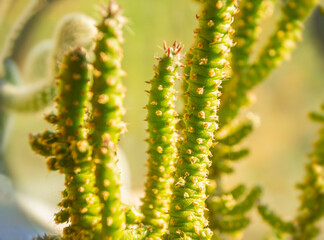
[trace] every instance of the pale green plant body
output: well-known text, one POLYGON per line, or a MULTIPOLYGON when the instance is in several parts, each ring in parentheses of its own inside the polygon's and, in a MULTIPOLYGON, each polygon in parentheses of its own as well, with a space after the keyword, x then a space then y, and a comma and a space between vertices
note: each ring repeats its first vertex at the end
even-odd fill
MULTIPOLYGON (((55 216, 58 223, 69 222, 69 226, 64 229, 62 239, 120 239, 124 240, 133 239, 144 239, 149 233, 147 226, 135 226, 137 218, 142 219, 141 215, 137 214, 135 210, 128 210, 128 220, 135 222, 126 230, 124 206, 120 202, 120 190, 119 171, 116 165, 117 143, 120 132, 125 129, 123 123, 117 121, 123 113, 121 106, 124 93, 124 89, 121 83, 121 75, 125 73, 120 69, 120 62, 122 58, 122 50, 118 45, 121 41, 120 28, 123 21, 119 8, 114 1, 108 7, 107 15, 99 27, 98 40, 95 51, 96 57, 93 70, 94 80, 92 86, 91 112, 86 112, 88 104, 88 69, 90 65, 85 59, 85 53, 83 53, 83 61, 78 70, 74 72, 80 56, 68 55, 60 66, 62 73, 59 75, 62 79, 59 86, 58 98, 58 116, 51 114, 47 115, 46 120, 58 126, 57 134, 47 131, 42 134, 31 137, 31 146, 38 153, 48 157, 47 166, 52 170, 59 170, 66 175, 66 189, 63 193, 63 200, 59 205, 64 209, 55 216), (110 158, 98 157, 98 153, 110 158), (97 133, 102 141, 98 141, 97 133), (110 140, 114 142, 112 147, 110 140), (109 95, 109 100, 105 97, 109 95), (111 60, 112 56, 116 57, 111 60)), ((80 48, 75 52, 80 53, 80 48)))
MULTIPOLYGON (((14 62, 10 60, 5 60, 11 57, 14 53, 14 48, 17 44, 17 40, 21 35, 21 31, 25 28, 28 21, 30 19, 38 12, 44 7, 44 2, 36 0, 31 2, 28 6, 9 33, 5 41, 4 47, 1 49, 0 56, 0 99, 1 104, 0 109, 0 172, 6 172, 6 168, 4 162, 3 150, 8 133, 8 128, 10 128, 10 123, 13 119, 2 106, 3 99, 1 99, 2 94, 1 91, 6 83, 9 83, 13 85, 16 85, 20 83, 20 74, 16 71, 17 69, 14 62), (4 69, 6 66, 8 69, 6 72, 4 69)), ((4 19, 6 16, 6 12, 10 6, 10 2, 7 0, 5 0, 0 3, 1 11, 0 24, 3 24, 4 19)))
MULTIPOLYGON (((60 77, 59 91, 57 100, 58 104, 58 115, 51 113, 46 116, 46 120, 51 123, 57 125, 57 132, 45 131, 44 133, 36 135, 31 135, 30 140, 31 145, 34 151, 48 158, 47 165, 50 170, 58 170, 65 175, 65 181, 66 189, 62 192, 63 198, 59 205, 63 209, 54 217, 57 223, 70 222, 69 226, 64 229, 62 239, 72 240, 81 239, 91 239, 96 240, 102 239, 102 220, 101 213, 104 209, 104 205, 100 204, 97 186, 96 169, 95 162, 92 156, 93 147, 88 140, 88 127, 85 123, 90 116, 86 113, 88 94, 88 69, 89 65, 85 58, 85 53, 82 49, 77 49, 66 56, 61 66, 62 70, 60 77)), ((149 233, 147 226, 140 226, 138 227, 131 227, 123 231, 120 239, 124 240, 133 239, 144 239, 149 233)), ((133 209, 127 209, 128 218, 132 225, 137 224, 139 220, 143 217, 133 209)))
MULTIPOLYGON (((267 1, 259 0, 247 0, 239 2, 240 11, 236 17, 234 23, 234 27, 236 30, 234 37, 234 41, 236 42, 236 46, 233 47, 232 52, 232 65, 233 73, 238 74, 236 75, 244 74, 244 70, 249 66, 249 59, 255 42, 260 32, 259 27, 261 16, 264 12, 262 10, 262 4, 267 1)), ((228 82, 232 85, 235 84, 233 78, 228 82)))
MULTIPOLYGON (((59 24, 54 37, 55 41, 50 53, 50 59, 45 67, 48 73, 45 79, 40 79, 39 81, 26 84, 15 85, 9 82, 1 86, 0 91, 1 108, 11 111, 22 112, 35 112, 45 108, 52 103, 54 98, 56 95, 56 88, 54 83, 54 79, 58 73, 57 61, 62 61, 63 53, 80 46, 90 50, 93 44, 93 39, 97 32, 92 19, 81 14, 71 14, 64 18, 59 24)), ((19 69, 11 67, 14 63, 10 65, 5 65, 6 72, 12 75, 15 74, 17 79, 14 80, 22 83, 22 78, 19 73, 19 69)))

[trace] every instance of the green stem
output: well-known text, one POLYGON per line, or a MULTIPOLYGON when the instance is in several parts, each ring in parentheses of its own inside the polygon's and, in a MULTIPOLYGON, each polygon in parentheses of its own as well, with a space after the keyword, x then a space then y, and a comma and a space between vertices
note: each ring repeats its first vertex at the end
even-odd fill
MULTIPOLYGON (((244 0, 240 5, 240 10, 239 14, 235 17, 235 21, 233 25, 234 29, 235 29, 234 40, 236 43, 232 50, 232 63, 233 73, 238 75, 244 72, 244 71, 249 65, 249 61, 251 54, 252 48, 255 42, 259 32, 260 32, 258 28, 260 23, 261 15, 263 12, 261 7, 262 7, 263 0, 244 0)), ((234 81, 230 81, 231 84, 234 81)))
POLYGON ((92 88, 93 96, 91 101, 93 113, 91 123, 91 131, 90 141, 93 146, 93 158, 96 164, 97 186, 99 190, 99 195, 102 206, 102 239, 108 240, 110 239, 117 240, 121 239, 125 228, 125 213, 122 207, 120 192, 120 171, 117 166, 117 144, 121 132, 125 130, 125 125, 122 121, 122 116, 124 113, 123 103, 124 93, 124 89, 121 78, 123 74, 121 67, 121 61, 123 56, 121 47, 123 19, 118 6, 114 1, 111 1, 108 10, 107 15, 98 27, 99 32, 95 50, 96 59, 94 63, 94 80, 92 88))
POLYGON ((65 174, 65 184, 66 188, 63 193, 64 198, 60 204, 62 210, 56 214, 56 222, 61 223, 69 221, 70 225, 64 229, 63 235, 63 239, 70 240, 88 239, 95 240, 100 240, 100 208, 99 199, 96 195, 97 190, 95 186, 95 166, 91 159, 91 149, 87 139, 87 133, 85 130, 85 114, 87 102, 88 84, 88 65, 85 50, 78 48, 65 56, 59 77, 59 87, 57 100, 58 106, 58 117, 50 113, 46 118, 48 121, 57 125, 57 129, 55 133, 47 131, 40 135, 30 137, 32 147, 36 152, 44 156, 49 157, 47 163, 50 170, 60 170, 60 172, 65 174))
MULTIPOLYGON (((303 182, 298 184, 297 188, 301 190, 300 198, 300 205, 296 216, 293 223, 284 221, 281 217, 277 215, 264 204, 260 204, 258 210, 263 219, 275 230, 282 233, 289 233, 292 240, 310 240, 315 238, 319 235, 320 231, 317 224, 324 216, 324 195, 323 191, 324 187, 323 182, 324 158, 324 113, 310 113, 311 120, 321 123, 321 127, 319 133, 319 139, 314 144, 314 151, 309 155, 310 161, 305 167, 306 173, 303 182)), ((324 103, 322 106, 322 111, 324 112, 324 103)))
POLYGON ((166 44, 164 45, 165 55, 159 59, 159 64, 155 68, 155 77, 150 81, 151 87, 149 101, 146 107, 148 110, 148 118, 147 116, 149 137, 148 139, 149 147, 148 151, 149 155, 147 180, 145 186, 145 195, 143 199, 142 211, 145 217, 143 223, 152 227, 152 234, 150 234, 149 239, 161 239, 162 235, 166 233, 169 217, 170 200, 171 196, 172 174, 174 170, 174 164, 177 155, 176 146, 176 118, 177 114, 175 111, 175 82, 180 58, 179 58, 182 45, 175 42, 172 48, 167 48, 166 44))
POLYGON ((322 128, 319 131, 319 139, 313 144, 314 148, 313 152, 309 155, 310 161, 306 166, 306 173, 303 182, 297 186, 302 192, 300 196, 300 205, 297 217, 296 216, 297 230, 294 234, 292 240, 314 239, 319 233, 319 229, 316 224, 324 215, 324 200, 323 187, 324 153, 324 105, 322 105, 322 109, 323 113, 313 113, 310 115, 311 119, 320 123, 322 128))
MULTIPOLYGON (((99 200, 96 196, 94 165, 91 159, 91 150, 89 144, 86 139, 84 119, 87 101, 88 81, 88 66, 85 52, 79 48, 65 57, 62 65, 61 80, 59 84, 58 102, 59 110, 58 120, 59 142, 66 145, 69 153, 65 160, 63 171, 65 175, 65 182, 67 195, 63 203, 68 205, 71 225, 64 230, 64 238, 73 240, 80 239, 100 239, 100 221, 99 217, 100 209, 99 200)), ((60 144, 55 146, 56 152, 60 151, 60 144)), ((61 156, 59 153, 56 157, 59 160, 61 156)))
POLYGON ((285 60, 290 58, 291 52, 296 48, 297 42, 301 40, 302 32, 305 20, 309 15, 315 6, 317 2, 316 0, 288 0, 282 9, 282 16, 278 23, 276 29, 269 39, 267 44, 263 48, 257 60, 251 65, 248 68, 242 76, 234 76, 234 81, 237 82, 234 89, 230 86, 227 88, 232 89, 231 92, 223 95, 221 107, 219 111, 220 121, 220 125, 224 126, 237 116, 242 106, 246 105, 250 102, 246 93, 262 81, 276 68, 285 60))
POLYGON ((220 118, 221 128, 223 125, 224 121, 221 109, 225 107, 226 102, 229 102, 229 104, 233 104, 232 98, 239 97, 244 98, 245 92, 238 88, 238 85, 242 76, 246 73, 250 65, 249 61, 250 61, 251 52, 259 32, 259 26, 262 13, 262 3, 265 1, 259 0, 248 0, 240 2, 240 12, 235 18, 233 26, 235 30, 234 39, 235 45, 232 50, 232 55, 231 62, 233 75, 230 81, 225 81, 223 84, 220 112, 219 116, 220 118))
POLYGON ((209 155, 209 150, 213 143, 214 137, 214 133, 217 127, 217 116, 216 114, 219 102, 218 97, 222 80, 226 77, 224 71, 225 65, 229 64, 227 60, 232 44, 230 33, 235 9, 234 5, 236 1, 228 1, 204 0, 202 3, 201 15, 199 17, 199 29, 196 30, 197 34, 195 46, 193 50, 193 56, 188 89, 188 102, 184 119, 186 127, 184 140, 180 150, 180 154, 175 175, 175 180, 170 212, 170 235, 171 239, 185 239, 189 237, 192 239, 211 239, 212 232, 205 226, 208 224, 204 214, 205 206, 207 177, 210 164, 209 155))

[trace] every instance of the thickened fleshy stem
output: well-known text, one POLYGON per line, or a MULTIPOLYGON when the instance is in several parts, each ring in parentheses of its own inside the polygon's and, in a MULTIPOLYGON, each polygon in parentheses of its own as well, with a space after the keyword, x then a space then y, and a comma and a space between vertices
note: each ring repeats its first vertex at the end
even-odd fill
MULTIPOLYGON (((305 166, 306 173, 303 182, 296 186, 301 190, 300 198, 300 205, 296 216, 293 222, 285 222, 280 217, 270 210, 269 210, 267 206, 263 204, 259 206, 259 212, 263 219, 277 231, 280 233, 288 233, 291 235, 291 239, 296 240, 310 240, 316 238, 320 232, 316 225, 318 221, 324 217, 324 195, 323 191, 324 187, 323 181, 324 159, 324 113, 312 113, 310 115, 311 119, 322 124, 319 133, 319 139, 314 144, 314 150, 309 156, 310 162, 305 166)), ((324 105, 322 105, 322 111, 324 112, 324 105)))
POLYGON ((193 50, 193 56, 188 89, 188 102, 186 108, 186 113, 184 119, 186 127, 184 139, 183 143, 180 149, 180 156, 177 163, 171 203, 170 216, 170 235, 171 239, 210 239, 213 233, 207 228, 208 222, 204 215, 208 169, 210 165, 209 154, 209 149, 213 145, 214 137, 214 133, 217 127, 216 121, 218 119, 216 114, 219 103, 218 96, 222 80, 226 77, 224 70, 225 66, 229 64, 227 60, 232 44, 231 34, 232 32, 231 24, 233 21, 233 15, 235 11, 235 1, 228 1, 204 0, 199 18, 199 28, 196 30, 197 34, 195 46, 193 50))
POLYGON ((319 131, 319 139, 313 144, 314 148, 312 153, 309 156, 310 162, 306 166, 306 173, 304 179, 302 183, 298 184, 298 188, 303 192, 300 195, 300 206, 298 214, 296 218, 297 232, 293 236, 293 240, 313 239, 319 234, 319 230, 316 225, 319 220, 323 218, 324 214, 324 195, 323 190, 324 186, 323 181, 324 159, 324 104, 322 104, 322 113, 311 113, 310 116, 312 120, 317 122, 321 124, 321 127, 319 131))
MULTIPOLYGON (((249 153, 249 150, 238 146, 243 139, 252 132, 257 124, 257 118, 250 113, 243 118, 241 118, 231 124, 224 127, 217 131, 215 137, 218 142, 218 144, 211 149, 212 155, 212 167, 208 170, 210 171, 209 176, 210 184, 208 188, 208 193, 207 206, 209 210, 210 225, 213 230, 219 234, 226 233, 237 233, 248 225, 250 221, 246 215, 249 210, 253 207, 258 200, 261 194, 261 189, 258 187, 253 188, 247 195, 243 196, 246 191, 240 191, 239 197, 236 190, 227 191, 223 188, 222 181, 223 176, 234 171, 232 166, 234 162, 239 160, 244 157, 249 153)), ((240 185, 237 189, 241 189, 240 185)))
MULTIPOLYGON (((86 59, 86 54, 82 49, 78 48, 77 50, 67 55, 63 62, 59 85, 58 100, 58 120, 59 142, 65 143, 69 153, 66 157, 63 170, 65 175, 66 193, 66 197, 62 202, 62 206, 68 205, 71 225, 64 230, 64 237, 68 239, 99 239, 100 228, 99 221, 100 206, 99 200, 96 196, 94 165, 91 159, 91 151, 84 128, 85 124, 84 120, 87 102, 88 82, 88 65, 86 59)), ((57 149, 61 148, 59 143, 57 149)))
POLYGON ((223 95, 221 108, 219 109, 220 124, 224 125, 236 117, 241 107, 249 102, 246 93, 263 80, 286 59, 290 57, 291 53, 295 48, 298 41, 300 41, 305 20, 315 6, 317 2, 316 0, 288 0, 282 8, 282 16, 278 23, 275 31, 271 36, 261 52, 256 62, 249 67, 246 71, 246 73, 239 76, 238 82, 235 89, 235 94, 228 95, 230 94, 223 95))
POLYGON ((147 118, 149 135, 148 140, 149 147, 148 152, 149 155, 147 180, 145 186, 145 194, 143 201, 142 211, 144 215, 143 223, 152 227, 152 234, 150 234, 149 239, 161 239, 162 235, 166 233, 169 220, 169 213, 171 195, 172 175, 174 171, 174 164, 177 155, 176 146, 176 118, 177 114, 175 110, 175 81, 177 77, 177 69, 179 65, 180 53, 183 47, 180 43, 175 42, 173 46, 169 48, 164 44, 165 55, 161 58, 157 58, 159 62, 158 66, 155 66, 155 77, 150 81, 151 87, 149 94, 149 101, 146 107, 148 110, 147 118))
POLYGON ((126 213, 125 211, 126 219, 126 223, 127 225, 138 224, 142 223, 143 219, 144 219, 144 215, 136 207, 132 206, 125 205, 126 213))
POLYGON ((181 145, 183 138, 184 131, 185 127, 183 118, 185 114, 185 107, 187 104, 187 100, 188 96, 187 93, 188 85, 188 81, 190 77, 190 75, 193 53, 192 48, 190 48, 185 57, 185 63, 182 75, 181 96, 183 103, 183 107, 179 117, 179 119, 176 125, 177 131, 178 131, 178 135, 177 148, 179 149, 181 145))
POLYGON ((83 239, 100 240, 100 206, 99 199, 96 195, 97 190, 95 186, 95 166, 91 159, 91 149, 87 140, 87 133, 85 130, 85 114, 87 101, 88 83, 88 67, 85 50, 79 48, 67 54, 64 59, 59 76, 59 85, 58 96, 56 100, 58 107, 58 115, 50 114, 45 118, 51 123, 57 126, 56 132, 46 131, 42 134, 30 137, 31 147, 38 153, 49 158, 47 164, 50 170, 58 170, 65 175, 65 184, 66 188, 63 192, 63 200, 59 205, 63 208, 57 215, 55 219, 57 223, 61 223, 69 221, 70 225, 64 229, 63 237, 70 240, 83 239))
MULTIPOLYGON (((240 89, 238 89, 238 84, 243 74, 245 74, 250 65, 249 61, 254 44, 258 35, 261 16, 263 12, 262 9, 262 3, 265 1, 259 0, 248 0, 240 2, 240 10, 234 21, 233 26, 235 30, 234 39, 235 45, 232 50, 231 64, 233 75, 230 81, 225 81, 222 86, 222 97, 220 109, 222 109, 223 101, 227 101, 234 96, 238 94, 246 94, 240 89)), ((220 119, 220 122, 222 122, 223 115, 219 115, 220 119)))
POLYGON ((267 77, 272 70, 282 63, 282 60, 289 59, 292 51, 296 48, 297 42, 301 40, 302 36, 302 32, 304 24, 304 20, 309 16, 311 12, 317 4, 317 0, 288 0, 282 9, 282 19, 278 22, 276 31, 269 39, 259 56, 257 61, 252 65, 243 81, 244 85, 250 89, 251 88, 267 77))
MULTIPOLYGON (((186 55, 186 62, 185 67, 183 71, 183 77, 182 90, 182 94, 184 106, 187 104, 187 95, 188 83, 190 76, 191 66, 192 64, 193 50, 191 47, 189 51, 186 55)), ((184 111, 183 114, 185 113, 184 111)))
POLYGON ((260 23, 261 15, 263 12, 261 8, 263 0, 247 0, 240 3, 240 10, 239 14, 235 17, 235 21, 233 27, 235 28, 234 41, 236 44, 232 50, 232 65, 233 73, 239 75, 245 69, 249 66, 249 61, 251 54, 252 48, 255 42, 258 35, 259 30, 258 28, 260 23))
MULTIPOLYGON (((237 144, 247 136, 253 129, 255 124, 249 124, 249 121, 243 122, 237 124, 233 121, 237 116, 242 106, 247 105, 250 101, 248 98, 248 91, 258 83, 265 79, 267 75, 283 61, 285 56, 290 54, 300 35, 302 23, 311 10, 314 5, 314 1, 310 1, 288 0, 283 9, 283 15, 274 33, 266 45, 261 52, 258 60, 254 64, 250 64, 250 54, 253 44, 256 40, 258 23, 260 20, 260 14, 263 12, 262 7, 265 1, 253 1, 247 0, 241 2, 241 11, 235 19, 234 26, 237 30, 234 40, 236 43, 232 50, 232 58, 233 76, 231 80, 224 82, 223 86, 219 116, 221 129, 216 135, 216 139, 219 143, 212 150, 212 158, 213 164, 210 173, 211 184, 209 189, 210 197, 208 207, 213 207, 212 199, 230 199, 231 194, 224 189, 222 185, 222 176, 233 172, 232 163, 247 155, 249 150, 238 148, 237 144), (250 75, 252 70, 259 73, 254 76, 250 75), (225 136, 220 136, 221 131, 225 133, 225 136)), ((243 217, 247 220, 246 216, 241 216, 230 210, 238 203, 231 201, 227 208, 220 212, 214 211, 210 211, 210 215, 211 227, 223 231, 230 232, 239 230, 247 225, 245 224, 237 224, 233 222, 233 228, 226 224, 219 224, 223 221, 233 221, 243 217)), ((256 204, 258 197, 249 199, 255 202, 256 204)), ((248 195, 246 200, 249 200, 248 195)))
POLYGON ((149 235, 150 231, 146 226, 142 226, 134 229, 127 229, 123 231, 123 235, 121 239, 122 240, 143 240, 147 239, 148 235, 149 235))
POLYGON ((102 239, 113 240, 119 240, 123 236, 123 232, 125 228, 125 213, 122 206, 120 192, 120 171, 117 166, 117 144, 119 139, 120 133, 125 130, 125 125, 121 120, 124 112, 123 103, 125 89, 122 84, 121 78, 123 74, 121 67, 121 62, 123 55, 121 46, 122 40, 122 28, 124 19, 121 15, 119 7, 114 1, 111 1, 103 21, 98 27, 98 36, 96 44, 95 53, 96 58, 93 71, 94 79, 92 88, 93 96, 91 101, 93 114, 90 127, 91 131, 90 141, 93 146, 93 158, 97 167, 96 171, 98 192, 102 206, 102 239))

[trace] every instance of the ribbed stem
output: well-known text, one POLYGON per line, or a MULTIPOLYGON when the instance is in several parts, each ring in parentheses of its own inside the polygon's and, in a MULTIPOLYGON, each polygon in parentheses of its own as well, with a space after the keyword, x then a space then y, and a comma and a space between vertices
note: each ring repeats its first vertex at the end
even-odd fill
POLYGON ((51 123, 57 126, 56 132, 46 131, 44 133, 30 137, 31 146, 35 152, 48 158, 47 165, 50 170, 58 170, 65 175, 65 184, 66 188, 63 192, 63 199, 60 204, 62 210, 56 214, 55 219, 57 223, 63 223, 69 221, 70 225, 64 229, 63 235, 63 239, 74 240, 86 239, 95 240, 100 240, 100 209, 99 198, 96 196, 97 190, 95 186, 95 166, 91 159, 91 149, 87 139, 87 133, 85 130, 85 114, 87 102, 88 86, 88 66, 85 50, 78 48, 65 56, 59 76, 59 84, 58 96, 56 100, 58 107, 58 115, 52 114, 47 115, 46 119, 51 123))
POLYGON ((228 63, 228 55, 232 46, 232 42, 230 34, 232 30, 231 25, 235 9, 234 5, 236 1, 229 1, 203 0, 202 6, 195 46, 193 50, 193 56, 188 89, 188 102, 184 119, 186 127, 184 141, 180 149, 180 155, 176 168, 173 197, 171 202, 170 219, 170 233, 171 239, 184 239, 189 236, 192 239, 210 239, 212 234, 210 230, 205 226, 209 224, 204 216, 208 170, 210 165, 209 154, 209 150, 213 143, 214 137, 214 133, 217 127, 216 121, 218 119, 216 114, 219 103, 218 99, 220 86, 222 81, 226 76, 223 70, 228 63))
MULTIPOLYGON (((186 65, 183 71, 183 75, 182 90, 182 99, 185 107, 187 104, 187 100, 188 80, 189 82, 191 68, 193 55, 193 50, 191 47, 189 51, 186 55, 186 65)), ((186 111, 183 111, 183 115, 185 112, 186 111)))
POLYGON ((121 61, 123 57, 122 47, 121 49, 123 19, 118 6, 114 1, 110 1, 107 14, 103 21, 98 27, 98 36, 96 44, 95 53, 96 59, 94 63, 94 80, 92 88, 93 96, 91 101, 92 107, 91 134, 90 141, 93 146, 93 158, 96 164, 97 186, 99 190, 99 195, 102 206, 102 239, 109 240, 109 239, 118 240, 123 236, 123 232, 125 228, 125 213, 122 206, 120 192, 120 171, 117 166, 117 144, 121 132, 125 130, 125 124, 121 121, 124 111, 123 107, 124 89, 121 79, 123 72, 121 68, 121 61))
POLYGON ((158 66, 155 66, 155 77, 150 81, 151 87, 149 101, 147 105, 148 113, 147 122, 148 120, 148 129, 149 135, 148 140, 149 146, 148 153, 149 155, 147 180, 145 186, 145 194, 143 201, 142 211, 144 215, 143 223, 152 227, 152 234, 149 235, 148 239, 161 239, 162 235, 166 233, 169 220, 169 213, 171 194, 171 187, 173 180, 172 176, 174 169, 174 163, 177 157, 176 144, 177 137, 176 132, 176 118, 177 114, 175 110, 175 81, 177 77, 177 70, 179 63, 179 54, 182 48, 181 44, 176 43, 170 48, 165 47, 165 54, 162 58, 158 58, 159 62, 158 66))
POLYGON ((235 45, 232 50, 232 66, 234 74, 238 75, 244 71, 249 65, 249 61, 251 54, 251 52, 259 32, 259 27, 261 16, 263 12, 261 7, 264 1, 260 0, 246 0, 239 4, 240 11, 235 18, 233 26, 235 30, 234 39, 235 45))
POLYGON ((309 15, 317 2, 316 0, 288 0, 282 8, 282 16, 278 23, 276 29, 269 39, 267 44, 263 48, 256 61, 247 69, 246 73, 233 79, 237 82, 235 90, 230 94, 225 95, 222 99, 222 104, 219 111, 220 122, 221 126, 225 125, 237 116, 241 107, 249 103, 249 100, 246 93, 256 85, 261 82, 276 68, 285 60, 290 58, 291 52, 296 48, 297 42, 301 40, 302 32, 305 20, 309 15))
POLYGON ((237 103, 239 106, 247 104, 246 92, 238 87, 239 83, 242 77, 247 71, 250 66, 250 58, 253 47, 259 32, 259 26, 261 18, 262 13, 265 13, 262 10, 262 3, 265 1, 259 0, 247 0, 245 1, 241 1, 239 8, 240 8, 239 14, 235 18, 233 25, 235 30, 234 39, 235 45, 232 50, 231 62, 233 75, 230 81, 225 81, 223 84, 220 110, 220 114, 219 114, 221 126, 222 127, 225 120, 221 109, 228 106, 225 104, 234 104, 231 98, 239 98, 242 100, 237 103))
MULTIPOLYGON (((58 120, 59 142, 61 143, 54 147, 54 151, 58 152, 62 149, 61 144, 64 144, 67 149, 68 154, 64 157, 64 164, 63 171, 65 175, 66 197, 62 202, 62 207, 67 205, 70 217, 71 225, 64 229, 64 238, 73 240, 80 239, 99 239, 100 225, 99 226, 100 218, 98 217, 100 210, 99 200, 96 196, 94 165, 91 159, 91 149, 86 139, 87 135, 84 129, 85 125, 84 121, 87 102, 88 82, 88 65, 86 59, 86 53, 80 48, 65 56, 60 75, 58 98, 58 120)), ((56 153, 56 159, 60 160, 61 155, 56 153)))

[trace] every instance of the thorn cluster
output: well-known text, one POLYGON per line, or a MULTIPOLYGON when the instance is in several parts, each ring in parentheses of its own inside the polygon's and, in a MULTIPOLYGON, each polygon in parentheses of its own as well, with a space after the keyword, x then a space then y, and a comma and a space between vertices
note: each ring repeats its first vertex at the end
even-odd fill
POLYGON ((46 131, 41 134, 30 136, 30 142, 33 149, 38 153, 48 158, 47 165, 50 170, 58 170, 65 175, 65 184, 66 188, 62 193, 63 199, 59 205, 62 209, 55 217, 55 221, 58 223, 70 222, 70 225, 64 229, 64 238, 69 239, 99 239, 100 235, 100 208, 99 199, 96 195, 95 178, 94 172, 95 166, 91 159, 91 149, 87 139, 84 117, 86 109, 88 85, 88 67, 85 50, 80 47, 64 56, 63 67, 58 77, 58 97, 56 98, 58 115, 50 114, 45 117, 49 122, 56 125, 56 132, 46 131))
POLYGON ((223 71, 226 64, 232 43, 231 37, 233 16, 235 9, 235 1, 219 1, 223 4, 217 4, 217 1, 207 0, 202 2, 202 9, 199 18, 199 28, 196 32, 196 42, 193 51, 192 63, 188 83, 188 96, 184 121, 186 129, 184 133, 184 139, 180 149, 180 155, 177 162, 173 188, 173 196, 171 201, 170 218, 170 235, 171 239, 211 239, 212 233, 210 229, 206 228, 208 224, 204 214, 205 210, 206 188, 208 173, 210 150, 214 140, 214 133, 217 127, 217 116, 216 114, 219 103, 218 97, 220 85, 226 74, 223 71))
POLYGON ((121 45, 123 41, 122 33, 122 29, 124 22, 118 5, 112 0, 108 6, 108 10, 103 20, 98 27, 98 35, 94 52, 96 58, 93 64, 93 84, 91 88, 92 94, 91 104, 93 113, 90 123, 90 134, 89 141, 93 146, 93 150, 92 157, 96 165, 96 184, 99 190, 98 194, 102 205, 101 215, 102 223, 102 239, 112 239, 117 240, 121 239, 126 226, 125 219, 125 214, 121 204, 120 187, 120 172, 117 166, 118 157, 117 154, 117 144, 121 133, 126 131, 126 126, 121 120, 125 111, 123 107, 124 89, 121 79, 125 72, 121 68, 121 63, 123 56, 121 45))
POLYGON ((178 115, 175 109, 175 81, 177 77, 177 70, 180 64, 180 53, 183 48, 181 43, 174 42, 173 47, 167 47, 165 40, 164 47, 165 55, 159 59, 158 66, 155 67, 155 75, 153 79, 149 81, 151 86, 149 93, 149 101, 146 107, 148 111, 147 119, 149 136, 147 140, 149 145, 148 153, 149 155, 147 180, 145 186, 145 194, 143 201, 142 211, 144 215, 143 223, 152 227, 153 232, 150 234, 148 239, 161 239, 161 236, 166 233, 168 225, 171 194, 171 187, 173 180, 172 176, 174 171, 174 165, 177 155, 177 151, 176 144, 177 140, 176 127, 176 119, 178 115))
MULTIPOLYGON (((222 199, 223 196, 227 196, 232 192, 223 188, 222 180, 224 175, 233 172, 233 162, 245 157, 249 153, 249 149, 239 147, 239 145, 253 130, 255 126, 254 120, 247 115, 238 116, 242 107, 249 104, 252 100, 251 96, 248 92, 257 84, 264 80, 270 73, 274 69, 292 52, 300 38, 304 21, 316 4, 315 0, 310 1, 304 0, 290 0, 284 3, 282 10, 282 16, 277 24, 277 28, 261 51, 258 58, 254 63, 250 63, 253 46, 256 41, 259 34, 259 26, 262 14, 264 16, 264 5, 266 1, 252 0, 240 1, 240 11, 235 18, 233 26, 235 30, 234 41, 235 41, 231 56, 232 68, 226 67, 228 72, 232 72, 233 75, 230 81, 224 81, 223 85, 220 108, 218 112, 220 127, 214 138, 218 143, 211 151, 213 156, 211 159, 213 163, 209 175, 210 184, 207 193, 211 195, 207 202, 209 207, 218 206, 219 203, 211 200, 217 198, 222 199)), ((241 224, 242 229, 245 228, 248 221, 246 215, 249 208, 246 209, 246 213, 237 215, 228 208, 220 212, 218 210, 210 211, 210 219, 212 227, 216 231, 228 233, 239 232, 238 228, 239 224, 234 224, 232 229, 223 226, 222 221, 229 221, 240 219, 246 224, 241 224)), ((256 196, 250 204, 252 206, 257 202, 258 198, 256 196)), ((240 201, 245 201, 243 197, 235 204, 240 204, 240 201)), ((248 199, 249 194, 244 198, 248 199)))

